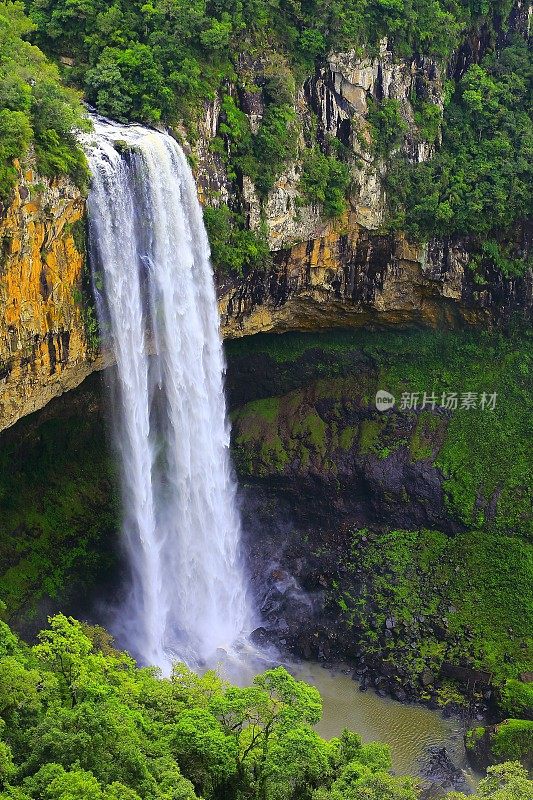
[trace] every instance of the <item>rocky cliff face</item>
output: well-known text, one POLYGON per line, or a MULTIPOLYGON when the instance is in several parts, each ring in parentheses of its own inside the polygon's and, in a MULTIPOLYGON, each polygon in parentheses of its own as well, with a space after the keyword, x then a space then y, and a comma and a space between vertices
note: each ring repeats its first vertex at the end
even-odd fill
MULTIPOLYGON (((241 187, 234 187, 233 194, 239 193, 251 228, 266 224, 274 265, 235 281, 221 281, 221 315, 224 335, 234 337, 265 331, 310 330, 327 327, 363 325, 370 323, 460 326, 501 323, 516 313, 530 318, 533 302, 533 273, 519 279, 507 279, 494 269, 477 276, 471 266, 472 242, 460 238, 431 241, 421 247, 408 243, 403 235, 385 234, 382 230, 386 212, 385 162, 369 156, 370 128, 368 118, 370 101, 397 100, 408 131, 402 147, 410 161, 421 162, 431 157, 434 148, 417 128, 412 100, 413 95, 442 108, 444 75, 437 62, 424 58, 397 63, 384 40, 375 59, 361 59, 354 51, 333 54, 297 92, 296 109, 302 124, 302 141, 322 143, 332 136, 346 148, 351 162, 353 188, 346 216, 333 222, 322 217, 320 206, 302 206, 298 188, 302 167, 299 161, 289 164, 262 206, 251 182, 245 178, 241 187)), ((218 132, 220 108, 214 103, 205 115, 209 123, 202 131, 203 140, 195 150, 201 192, 206 202, 226 202, 232 193, 219 162, 204 143, 218 132)), ((484 51, 481 40, 456 57, 448 70, 459 74, 484 51)), ((239 98, 254 126, 263 112, 258 94, 239 98)), ((531 228, 516 233, 518 250, 526 254, 531 248, 531 228)), ((521 30, 525 21, 518 17, 513 24, 521 30)))
POLYGON ((244 336, 264 331, 316 330, 322 328, 363 326, 368 324, 399 325, 414 324, 435 327, 488 326, 509 320, 514 313, 529 318, 533 307, 533 277, 506 279, 495 271, 479 285, 468 265, 470 258, 468 242, 457 240, 433 241, 421 247, 409 244, 402 235, 382 234, 360 226, 353 211, 344 220, 333 225, 321 236, 275 251, 272 268, 253 273, 223 289, 220 301, 223 334, 228 337, 244 336))
POLYGON ((20 170, 20 178, 11 203, 0 219, 0 429, 10 426, 21 417, 44 406, 50 399, 79 384, 94 367, 95 361, 85 331, 82 287, 84 264, 84 201, 79 191, 66 179, 50 181, 41 179, 30 163, 20 170))
MULTIPOLYGON (((233 338, 268 331, 310 330, 368 325, 485 326, 507 322, 515 313, 529 319, 533 304, 533 275, 508 279, 495 270, 476 274, 470 267, 470 243, 466 240, 437 240, 418 247, 401 235, 382 232, 387 197, 384 188, 385 163, 369 156, 370 127, 367 119, 371 100, 396 99, 409 131, 402 146, 411 161, 424 161, 432 155, 433 147, 416 127, 412 96, 442 107, 444 75, 436 62, 426 58, 397 62, 385 40, 375 58, 361 58, 355 51, 332 54, 296 92, 295 105, 301 130, 300 145, 321 143, 334 136, 347 151, 354 183, 347 211, 341 219, 327 220, 317 205, 303 205, 298 189, 303 164, 298 160, 288 163, 271 192, 261 201, 251 180, 230 178, 222 156, 210 146, 222 123, 220 97, 207 105, 193 145, 188 144, 186 130, 177 131, 195 165, 200 199, 204 204, 226 204, 243 212, 251 229, 265 225, 272 254, 272 265, 243 276, 217 275, 223 336, 233 338)), ((30 168, 22 170, 13 201, 0 218, 0 306, 4 314, 0 330, 0 430, 82 380, 87 374, 102 365, 87 340, 87 314, 92 311, 82 299, 84 199, 68 181, 42 181, 30 168)), ((229 86, 255 131, 264 112, 260 90, 229 86)), ((482 32, 476 41, 468 41, 447 68, 456 76, 481 55, 484 47, 482 32)), ((251 87, 261 86, 264 63, 242 65, 251 87)), ((520 2, 511 23, 516 30, 527 31, 527 19, 520 2)), ((531 229, 517 232, 517 248, 525 254, 531 246, 531 229)))

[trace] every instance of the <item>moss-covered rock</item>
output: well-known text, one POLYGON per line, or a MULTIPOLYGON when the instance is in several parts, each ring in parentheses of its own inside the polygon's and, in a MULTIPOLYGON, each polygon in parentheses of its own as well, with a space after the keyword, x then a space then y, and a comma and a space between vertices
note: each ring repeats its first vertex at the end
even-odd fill
MULTIPOLYGON (((115 562, 119 521, 117 478, 106 442, 105 425, 99 406, 99 380, 93 375, 81 388, 54 401, 44 410, 23 420, 2 434, 0 452, 0 596, 7 606, 6 615, 13 622, 27 621, 39 608, 80 607, 96 580, 102 582, 107 571, 115 562)), ((43 621, 36 618, 35 625, 43 621)))
POLYGON ((533 721, 533 682, 531 673, 521 673, 525 680, 520 680, 511 678, 507 680, 500 690, 499 697, 499 705, 504 714, 517 714, 521 717, 533 721))
MULTIPOLYGON (((229 360, 228 380, 234 411, 234 446, 241 479, 271 501, 282 492, 296 530, 283 558, 283 566, 317 595, 326 587, 326 603, 309 623, 317 642, 297 625, 282 637, 301 655, 329 658, 349 656, 361 681, 400 696, 422 696, 446 708, 487 704, 496 688, 500 694, 532 664, 533 554, 530 542, 531 464, 528 456, 532 389, 529 338, 523 335, 412 331, 259 337, 227 345, 229 360), (378 411, 374 397, 380 388, 396 396, 394 408, 378 411), (494 409, 481 399, 497 393, 494 409), (457 395, 457 409, 441 400, 457 395), (408 407, 412 395, 418 398, 417 409, 408 407), (473 397, 476 407, 466 407, 473 397)), ((505 714, 524 716, 524 691, 509 696, 505 714)), ((283 619, 293 620, 287 608, 283 619)))
POLYGON ((349 515, 363 503, 366 520, 416 527, 427 525, 451 532, 472 528, 529 535, 533 483, 529 453, 531 426, 531 351, 527 337, 465 333, 456 334, 416 331, 368 333, 368 332, 261 337, 228 345, 230 398, 238 407, 233 416, 235 452, 240 473, 244 480, 271 479, 301 493, 308 485, 313 495, 317 479, 325 492, 342 498, 349 515), (375 396, 379 388, 389 391, 396 397, 395 407, 385 412, 376 409, 375 396), (253 383, 248 378, 250 365, 255 366, 253 383), (495 396, 494 409, 488 398, 495 396), (245 402, 255 392, 253 402, 245 402))
POLYGON ((351 551, 341 570, 337 585, 331 592, 332 601, 338 603, 344 623, 353 629, 363 647, 367 658, 389 661, 403 684, 423 684, 423 670, 430 670, 434 676, 445 675, 449 665, 460 665, 481 691, 491 683, 499 687, 530 665, 533 659, 533 547, 520 539, 479 532, 461 533, 452 538, 435 531, 407 531, 373 532, 364 530, 353 533, 351 551))
POLYGON ((520 761, 529 771, 533 766, 533 722, 526 720, 509 718, 499 724, 471 729, 465 736, 465 743, 470 762, 479 769, 486 769, 489 765, 506 761, 520 761))

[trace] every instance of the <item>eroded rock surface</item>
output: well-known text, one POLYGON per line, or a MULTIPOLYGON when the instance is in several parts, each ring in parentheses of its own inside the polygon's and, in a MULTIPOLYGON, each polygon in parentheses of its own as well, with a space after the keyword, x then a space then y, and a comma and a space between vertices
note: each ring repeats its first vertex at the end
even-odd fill
POLYGON ((20 177, 11 203, 0 218, 0 429, 10 426, 19 418, 44 406, 50 399, 79 384, 99 364, 90 348, 85 330, 82 285, 85 263, 84 246, 84 225, 85 203, 80 191, 67 179, 46 180, 41 178, 30 163, 20 171, 20 177))

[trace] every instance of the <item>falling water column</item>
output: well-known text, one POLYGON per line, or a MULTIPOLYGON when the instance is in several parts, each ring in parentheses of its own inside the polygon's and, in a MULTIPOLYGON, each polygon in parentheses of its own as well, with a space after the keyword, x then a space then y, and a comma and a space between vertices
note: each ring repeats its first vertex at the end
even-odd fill
POLYGON ((103 286, 98 299, 100 323, 117 362, 116 401, 112 410, 121 462, 124 506, 124 541, 132 573, 131 597, 125 610, 129 646, 145 661, 166 668, 174 657, 195 661, 208 659, 218 647, 227 649, 249 629, 245 582, 239 556, 240 523, 229 455, 229 434, 223 384, 224 362, 209 248, 193 177, 183 152, 170 136, 138 126, 121 126, 97 119, 94 134, 85 137, 93 180, 88 203, 92 266, 103 274, 103 286))

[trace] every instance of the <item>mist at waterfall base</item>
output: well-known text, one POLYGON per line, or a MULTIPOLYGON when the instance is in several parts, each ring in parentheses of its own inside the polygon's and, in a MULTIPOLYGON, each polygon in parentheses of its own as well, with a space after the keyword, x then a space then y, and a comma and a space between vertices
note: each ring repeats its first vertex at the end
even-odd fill
POLYGON ((169 135, 139 126, 123 126, 95 117, 94 132, 83 137, 93 179, 88 200, 90 253, 100 326, 105 345, 112 350, 117 367, 110 397, 112 426, 120 463, 123 507, 123 542, 130 573, 127 597, 110 624, 118 641, 143 663, 157 665, 166 675, 175 659, 196 666, 216 661, 218 652, 236 653, 253 627, 240 551, 241 527, 229 451, 230 436, 224 393, 224 361, 209 247, 192 173, 182 150, 169 135))

